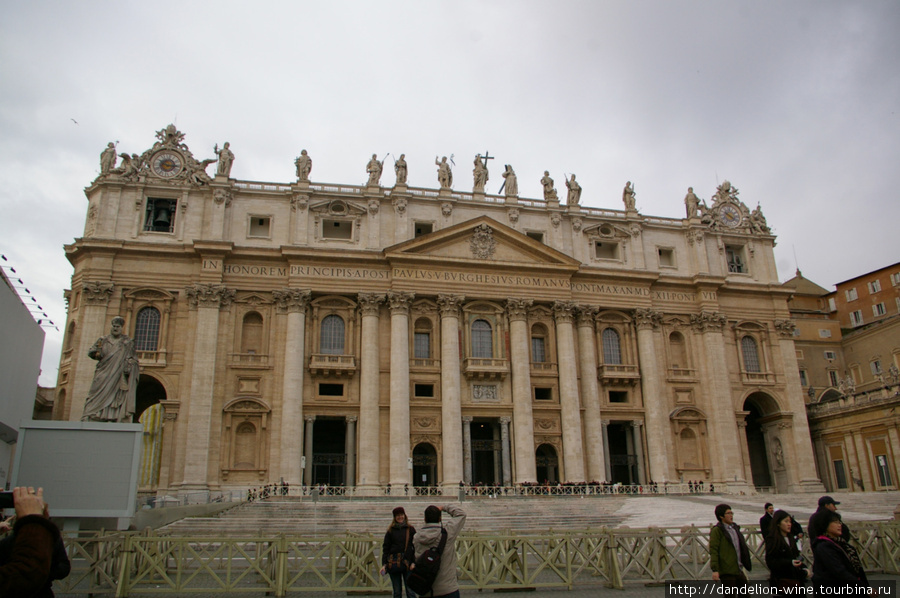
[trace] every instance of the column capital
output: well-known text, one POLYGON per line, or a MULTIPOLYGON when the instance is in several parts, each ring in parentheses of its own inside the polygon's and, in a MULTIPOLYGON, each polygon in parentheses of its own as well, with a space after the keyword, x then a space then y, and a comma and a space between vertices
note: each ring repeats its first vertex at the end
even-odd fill
POLYGON ((639 429, 643 427, 643 421, 635 420, 630 422, 631 427, 635 429, 639 429))
POLYGON ((594 328, 594 319, 598 311, 598 308, 588 305, 577 305, 575 309, 578 327, 587 327, 594 328))
POLYGON ((506 305, 507 313, 510 321, 517 320, 525 320, 527 317, 528 310, 533 304, 533 300, 529 299, 507 298, 506 305))
POLYGON ((512 418, 509 416, 503 416, 499 417, 499 422, 502 424, 507 425, 512 422, 512 418))
POLYGON ((465 300, 465 295, 460 295, 440 294, 437 298, 437 302, 442 317, 458 317, 460 308, 465 300))
POLYGON ((234 289, 229 289, 221 285, 217 285, 200 283, 196 283, 192 286, 186 287, 184 291, 190 308, 195 309, 199 307, 220 309, 229 307, 235 296, 236 292, 234 289))
POLYGON ((575 309, 575 302, 566 301, 554 301, 552 308, 556 322, 559 323, 565 322, 572 323, 575 309))
POLYGON ((316 416, 314 415, 305 415, 304 417, 304 421, 308 423, 312 423, 316 420, 316 416))
POLYGON ((349 423, 356 423, 358 420, 358 416, 347 416, 346 418, 346 422, 349 423))
POLYGON ((289 313, 304 312, 309 304, 311 297, 311 290, 298 289, 294 288, 283 288, 285 289, 273 291, 273 295, 278 311, 284 313, 289 313))
POLYGON ((605 428, 609 426, 611 422, 611 420, 607 419, 601 419, 601 426, 605 428))
POLYGON ((380 305, 385 301, 385 295, 373 293, 358 293, 358 302, 363 316, 377 316, 380 305))
POLYGON ((86 305, 107 305, 112 295, 114 288, 113 282, 87 281, 82 283, 82 297, 86 305))
POLYGON ((726 316, 718 312, 713 312, 703 311, 699 314, 695 314, 691 315, 691 327, 697 332, 721 332, 726 324, 727 320, 726 316))
POLYGON ((654 329, 659 328, 662 317, 662 313, 655 310, 644 308, 639 308, 634 310, 634 317, 638 330, 647 329, 654 329))
POLYGON ((473 416, 462 416, 461 419, 464 424, 468 423, 472 423, 473 419, 473 416))
POLYGON ((392 314, 408 314, 411 305, 416 295, 412 292, 388 291, 387 297, 392 314))
POLYGON ((784 338, 792 338, 797 327, 796 323, 791 320, 775 320, 774 325, 779 337, 784 338))

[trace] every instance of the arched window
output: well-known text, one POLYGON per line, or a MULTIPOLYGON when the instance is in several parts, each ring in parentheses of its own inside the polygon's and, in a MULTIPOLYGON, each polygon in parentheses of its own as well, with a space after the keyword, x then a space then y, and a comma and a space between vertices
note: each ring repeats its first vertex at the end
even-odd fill
POLYGON ((244 316, 243 320, 241 340, 241 353, 250 354, 262 354, 263 328, 263 318, 258 312, 249 312, 244 316))
POLYGON ((743 357, 745 372, 761 372, 758 348, 757 344, 754 338, 750 336, 744 336, 741 340, 741 348, 743 357))
POLYGON ((547 329, 541 324, 537 324, 532 327, 531 344, 531 361, 535 363, 543 363, 547 361, 546 348, 547 329))
POLYGON ((324 354, 336 355, 340 355, 344 354, 345 340, 345 324, 343 319, 339 316, 333 314, 325 317, 322 321, 320 339, 320 352, 324 354))
POLYGON ((669 336, 669 343, 671 367, 676 368, 688 368, 684 338, 680 332, 674 331, 669 336))
POLYGON ((490 323, 484 320, 480 319, 472 322, 471 333, 472 337, 471 342, 472 356, 478 358, 493 358, 492 329, 490 323))
POLYGON ((153 307, 144 307, 137 314, 135 329, 135 351, 157 351, 160 328, 160 314, 159 310, 153 307))
POLYGON ((607 328, 602 331, 602 343, 604 363, 608 365, 622 365, 620 339, 619 333, 615 329, 607 328))

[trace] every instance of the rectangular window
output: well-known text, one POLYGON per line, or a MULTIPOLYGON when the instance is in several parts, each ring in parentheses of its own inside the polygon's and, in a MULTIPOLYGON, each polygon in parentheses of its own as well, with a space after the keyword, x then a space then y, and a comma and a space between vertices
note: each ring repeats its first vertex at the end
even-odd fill
POLYGON ((836 353, 833 351, 826 351, 828 350, 824 351, 824 358, 827 360, 832 361, 836 359, 836 353))
POLYGON ((675 267, 675 254, 674 249, 670 248, 658 248, 659 267, 675 267))
POLYGON ((266 238, 270 237, 270 228, 271 218, 267 217, 251 216, 249 228, 248 237, 261 237, 266 238))
POLYGON ((545 341, 544 337, 532 337, 531 341, 532 345, 532 362, 538 363, 542 363, 546 362, 545 341))
POLYGON ((414 396, 420 398, 434 398, 434 384, 414 384, 414 396))
POLYGON ((822 338, 831 338, 832 336, 832 331, 828 329, 819 329, 819 337, 822 338))
POLYGON ((881 365, 880 360, 874 360, 870 362, 871 373, 875 376, 882 374, 882 369, 881 365))
POLYGON ((838 374, 836 370, 828 370, 828 374, 830 386, 835 387, 839 385, 838 374))
POLYGON ((858 326, 863 324, 863 316, 861 310, 857 310, 850 313, 850 320, 852 326, 858 326))
POLYGON ((348 221, 327 219, 322 221, 322 235, 324 239, 352 240, 352 222, 348 221))
POLYGON ((868 289, 870 294, 874 294, 881 291, 880 280, 877 279, 868 283, 868 289))
POLYGON ((415 222, 415 237, 417 237, 429 234, 433 231, 433 224, 431 223, 415 222))
POLYGON ((844 467, 843 459, 833 460, 833 466, 835 475, 835 479, 836 483, 838 489, 847 489, 847 481, 845 472, 844 467))
POLYGON ((829 312, 833 312, 836 311, 836 306, 835 299, 834 297, 830 297, 829 299, 828 297, 828 308, 829 312))
POLYGON ((743 247, 737 246, 725 245, 727 269, 729 273, 747 273, 747 271, 743 247))
POLYGON ((897 307, 897 311, 900 312, 900 297, 897 297, 895 300, 897 307))
POLYGON ((803 350, 796 350, 796 358, 799 360, 803 360, 804 358, 804 354, 803 350))
POLYGON ((847 301, 853 301, 857 299, 858 297, 857 291, 855 287, 845 290, 845 296, 847 301))
POLYGON ((801 385, 805 387, 809 385, 808 382, 807 374, 806 370, 799 370, 801 385))
POLYGON ((875 455, 876 466, 878 471, 880 484, 883 487, 892 486, 892 479, 886 455, 875 455))
POLYGON ((319 396, 343 396, 344 392, 344 384, 326 383, 319 383, 319 396))
POLYGON ((618 243, 612 242, 595 242, 595 254, 597 259, 619 260, 618 243))
POLYGON ((174 231, 177 202, 175 199, 157 198, 148 197, 147 200, 143 230, 147 232, 159 232, 170 233, 174 231))
POLYGON ((900 272, 896 272, 898 273, 893 273, 890 275, 891 281, 893 286, 900 286, 900 272))
POLYGON ((886 311, 884 303, 879 303, 872 306, 874 316, 879 317, 885 315, 886 311))
POLYGON ((628 403, 628 391, 609 391, 609 403, 628 403))
POLYGON ((552 401, 553 397, 552 392, 552 388, 544 387, 534 387, 534 401, 552 401))
POLYGON ((414 335, 414 359, 430 359, 431 355, 430 350, 430 333, 415 332, 414 335))
POLYGON ((531 231, 530 231, 525 234, 529 237, 539 242, 543 243, 544 237, 544 236, 543 232, 531 231))

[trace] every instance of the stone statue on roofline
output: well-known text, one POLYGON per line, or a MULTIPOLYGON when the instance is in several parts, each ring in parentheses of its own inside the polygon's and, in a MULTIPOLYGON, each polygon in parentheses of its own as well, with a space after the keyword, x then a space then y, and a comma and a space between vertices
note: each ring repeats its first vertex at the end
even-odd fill
POLYGON ((568 190, 567 195, 567 205, 578 205, 580 201, 580 197, 582 192, 582 188, 576 180, 574 172, 569 179, 566 179, 566 185, 568 190))
POLYGON ((116 166, 117 156, 116 148, 114 142, 109 142, 106 149, 101 154, 100 160, 101 170, 100 175, 108 175, 116 166))
POLYGON ((401 154, 394 164, 396 179, 395 185, 406 185, 408 173, 407 167, 407 163, 405 159, 405 154, 401 154))
POLYGON ((504 184, 506 197, 513 197, 518 196, 518 192, 517 177, 511 165, 506 164, 504 173, 502 175, 505 180, 504 184))
POLYGON ((558 200, 557 190, 554 187, 554 180, 549 175, 549 171, 544 170, 544 176, 540 180, 543 190, 543 194, 545 201, 558 200))
POLYGON ((303 149, 300 156, 295 159, 296 174, 299 182, 308 182, 312 166, 312 161, 310 156, 308 155, 307 150, 303 149))
POLYGON ((383 161, 379 161, 377 158, 377 154, 373 154, 367 165, 366 170, 368 174, 367 186, 380 186, 380 179, 383 168, 383 161))
POLYGON ((438 167, 438 181, 442 189, 448 189, 452 187, 452 170, 446 156, 442 157, 439 161, 436 155, 435 162, 438 167))
POLYGON ((481 154, 476 154, 474 162, 473 176, 474 182, 473 191, 477 193, 484 193, 485 186, 489 178, 489 172, 485 164, 486 160, 483 160, 481 154))
POLYGON ((627 211, 635 211, 636 207, 635 198, 636 195, 631 181, 628 181, 625 186, 623 190, 623 202, 627 211))
POLYGON ((686 210, 686 215, 688 219, 697 217, 700 207, 700 200, 694 192, 692 187, 689 187, 686 195, 684 199, 686 210))
POLYGON ((223 175, 229 178, 235 156, 230 149, 230 142, 225 142, 221 150, 219 149, 217 145, 213 148, 218 160, 217 165, 217 175, 223 175))

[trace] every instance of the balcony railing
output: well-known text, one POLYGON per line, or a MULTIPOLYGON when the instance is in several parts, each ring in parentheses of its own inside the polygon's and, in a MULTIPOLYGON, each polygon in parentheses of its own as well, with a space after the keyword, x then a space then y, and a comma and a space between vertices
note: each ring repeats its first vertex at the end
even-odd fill
POLYGON ((635 384, 640 378, 640 373, 637 365, 616 364, 603 364, 598 369, 598 378, 605 383, 622 384, 635 384))
POLYGON ((690 368, 682 368, 674 367, 672 368, 668 368, 667 373, 670 380, 688 381, 697 379, 696 369, 690 368))
POLYGON ((558 375, 557 364, 552 362, 531 362, 531 375, 555 376, 558 375))
POLYGON ((441 363, 439 359, 421 358, 412 358, 410 361, 410 369, 418 371, 440 371, 441 363))
POLYGON ((775 378, 774 374, 767 372, 750 372, 742 371, 741 374, 743 383, 757 385, 771 385, 775 383, 775 378))
POLYGON ((231 353, 231 362, 232 366, 252 367, 268 367, 268 354, 246 353, 231 353))
POLYGON ((136 351, 139 362, 142 367, 150 366, 151 367, 162 367, 166 366, 166 351, 136 351))
POLYGON ((507 359, 479 358, 470 357, 465 359, 464 366, 464 373, 467 379, 496 379, 503 380, 508 375, 509 369, 509 365, 507 359))
POLYGON ((354 355, 334 354, 312 354, 310 358, 309 367, 311 373, 326 376, 331 376, 350 377, 355 375, 357 369, 354 355))

